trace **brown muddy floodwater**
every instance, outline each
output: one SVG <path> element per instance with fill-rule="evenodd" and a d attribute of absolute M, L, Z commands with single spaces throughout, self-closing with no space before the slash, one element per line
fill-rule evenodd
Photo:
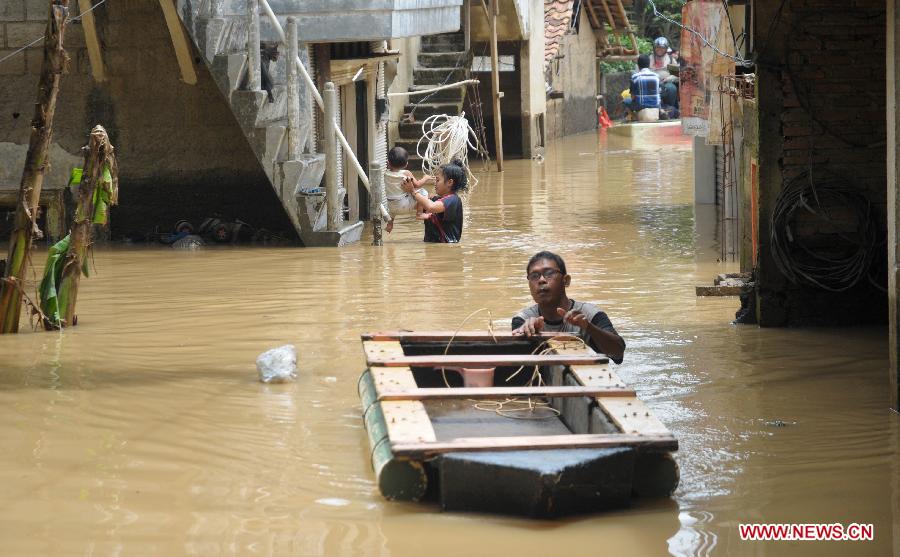
<path fill-rule="evenodd" d="M 887 329 L 768 330 L 730 324 L 738 304 L 735 298 L 696 299 L 694 287 L 735 266 L 717 263 L 713 226 L 692 208 L 691 150 L 684 142 L 632 145 L 629 140 L 588 134 L 554 143 L 543 162 L 509 161 L 504 175 L 484 174 L 472 196 L 462 245 L 422 245 L 420 224 L 401 220 L 382 249 L 363 244 L 340 249 L 244 248 L 180 252 L 165 248 L 115 248 L 96 252 L 96 274 L 82 283 L 78 327 L 60 334 L 42 332 L 0 337 L 0 555 L 322 555 L 423 556 L 590 555 L 900 555 L 900 427 L 889 407 Z M 356 387 L 364 362 L 358 333 L 378 328 L 454 329 L 472 311 L 486 306 L 499 321 L 530 301 L 523 268 L 528 257 L 541 248 L 560 252 L 574 277 L 570 295 L 602 304 L 629 345 L 620 373 L 680 439 L 681 484 L 672 499 L 638 503 L 629 510 L 547 522 L 502 517 L 443 513 L 435 506 L 384 502 L 374 487 Z M 875 524 L 875 542 L 741 542 L 737 531 L 739 522 Z M 257 382 L 254 360 L 260 352 L 287 342 L 298 346 L 300 377 L 294 384 L 268 386 Z M 486 319 L 477 318 L 467 328 L 486 328 Z"/>

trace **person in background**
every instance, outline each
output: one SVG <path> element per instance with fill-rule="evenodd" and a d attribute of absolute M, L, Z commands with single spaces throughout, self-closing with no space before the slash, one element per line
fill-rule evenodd
<path fill-rule="evenodd" d="M 660 82 L 658 76 L 649 67 L 650 63 L 650 59 L 648 55 L 644 54 L 638 57 L 638 65 L 639 71 L 632 75 L 630 89 L 630 98 L 624 99 L 625 107 L 634 113 L 646 108 L 660 108 L 661 104 L 660 91 Z"/>
<path fill-rule="evenodd" d="M 567 274 L 565 262 L 559 255 L 548 251 L 541 251 L 532 256 L 526 267 L 526 274 L 531 294 L 535 304 L 520 311 L 512 319 L 512 334 L 528 336 L 543 332 L 555 332 L 571 334 L 580 338 L 595 351 L 605 354 L 618 365 L 622 363 L 626 346 L 624 340 L 619 336 L 606 313 L 594 304 L 577 301 L 568 297 L 566 291 L 571 282 L 571 276 Z"/>
<path fill-rule="evenodd" d="M 669 41 L 664 37 L 658 37 L 654 42 L 653 54 L 650 59 L 650 69 L 654 71 L 658 76 L 661 82 L 660 93 L 663 107 L 673 107 L 678 110 L 679 105 L 678 82 L 678 77 L 669 73 L 669 65 L 678 65 L 677 58 L 672 56 L 670 53 Z"/>
<path fill-rule="evenodd" d="M 404 181 L 403 188 L 407 193 L 411 194 L 424 212 L 422 216 L 425 222 L 425 229 L 424 242 L 445 243 L 457 243 L 461 240 L 464 216 L 462 201 L 457 193 L 467 190 L 467 176 L 462 161 L 455 160 L 450 163 L 441 166 L 435 175 L 435 196 L 430 199 L 415 189 L 415 184 L 410 180 Z"/>

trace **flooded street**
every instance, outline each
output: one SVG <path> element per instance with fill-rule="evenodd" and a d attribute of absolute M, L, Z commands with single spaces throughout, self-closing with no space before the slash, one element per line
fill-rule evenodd
<path fill-rule="evenodd" d="M 340 249 L 242 248 L 180 252 L 165 248 L 112 248 L 95 253 L 96 274 L 81 283 L 78 327 L 61 333 L 28 332 L 0 337 L 0 435 L 0 555 L 533 555 L 549 553 L 563 555 L 900 555 L 900 419 L 889 411 L 887 329 L 775 330 L 729 324 L 739 306 L 737 298 L 696 298 L 693 287 L 737 266 L 718 263 L 714 226 L 694 217 L 690 143 L 633 144 L 627 139 L 588 134 L 559 141 L 549 147 L 544 162 L 507 161 L 505 174 L 483 173 L 471 197 L 461 245 L 423 245 L 420 223 L 400 220 L 382 249 L 364 243 Z M 487 307 L 498 321 L 531 303 L 523 266 L 541 248 L 561 253 L 572 276 L 571 297 L 600 303 L 628 344 L 625 360 L 617 369 L 680 440 L 681 483 L 673 499 L 640 503 L 628 510 L 549 522 L 441 512 L 436 506 L 384 502 L 375 488 L 356 385 L 365 364 L 358 333 L 375 329 L 455 329 L 472 311 Z M 874 542 L 741 542 L 738 523 L 874 523 Z M 254 363 L 259 352 L 288 342 L 298 346 L 300 377 L 290 385 L 259 384 Z M 487 317 L 471 319 L 466 329 L 486 329 Z"/>

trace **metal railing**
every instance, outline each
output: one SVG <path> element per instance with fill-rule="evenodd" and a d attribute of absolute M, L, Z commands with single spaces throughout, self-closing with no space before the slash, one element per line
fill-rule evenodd
<path fill-rule="evenodd" d="M 327 95 L 323 98 L 302 62 L 298 52 L 298 36 L 296 18 L 288 17 L 289 37 L 285 32 L 267 0 L 247 0 L 249 22 L 248 47 L 249 86 L 253 90 L 261 90 L 261 67 L 259 21 L 261 7 L 271 23 L 279 38 L 282 45 L 288 47 L 288 146 L 291 158 L 296 158 L 300 155 L 299 132 L 299 84 L 290 85 L 293 77 L 295 83 L 297 75 L 301 76 L 312 94 L 318 107 L 326 118 L 325 132 L 326 152 L 326 168 L 332 167 L 336 168 L 336 149 L 328 149 L 329 143 L 333 144 L 335 137 L 341 144 L 362 183 L 371 194 L 372 188 L 369 178 L 339 126 L 334 119 L 338 107 L 327 105 L 336 102 L 336 95 Z M 335 172 L 329 172 L 326 181 L 326 200 L 329 229 L 337 229 L 343 220 L 342 202 L 339 198 Z M 383 204 L 379 204 L 381 215 L 389 221 L 391 216 Z M 328 85 L 335 86 L 329 82 L 325 87 L 326 93 L 329 89 Z M 330 136 L 333 129 L 334 136 Z"/>

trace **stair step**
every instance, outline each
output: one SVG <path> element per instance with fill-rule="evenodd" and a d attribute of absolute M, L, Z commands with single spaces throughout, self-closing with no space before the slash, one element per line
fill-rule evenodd
<path fill-rule="evenodd" d="M 410 156 L 415 156 L 417 151 L 418 139 L 408 139 L 400 138 L 395 141 L 394 145 L 404 148 L 408 152 Z"/>
<path fill-rule="evenodd" d="M 421 50 L 425 52 L 438 52 L 461 51 L 465 49 L 465 39 L 464 34 L 457 32 L 424 36 L 421 40 Z"/>
<path fill-rule="evenodd" d="M 402 140 L 411 141 L 417 141 L 422 135 L 422 130 L 421 123 L 415 123 L 403 122 L 398 125 L 399 136 Z"/>
<path fill-rule="evenodd" d="M 420 122 L 433 115 L 445 114 L 450 115 L 458 115 L 460 111 L 459 103 L 425 103 L 417 105 L 411 104 L 404 105 L 404 115 L 408 114 L 412 114 L 415 121 Z"/>
<path fill-rule="evenodd" d="M 464 94 L 464 87 L 456 87 L 425 94 L 407 97 L 410 103 L 421 102 L 427 98 L 427 103 L 449 103 L 453 102 L 458 103 L 462 101 Z M 409 90 L 414 92 L 426 90 L 434 88 L 434 85 L 413 85 Z"/>
<path fill-rule="evenodd" d="M 449 52 L 419 53 L 417 59 L 419 67 L 428 68 L 441 68 L 464 67 L 468 65 L 468 53 L 464 51 L 458 52 Z"/>
<path fill-rule="evenodd" d="M 466 70 L 463 68 L 419 68 L 414 71 L 414 83 L 417 85 L 438 85 L 447 83 L 451 83 L 464 80 L 466 76 Z"/>

